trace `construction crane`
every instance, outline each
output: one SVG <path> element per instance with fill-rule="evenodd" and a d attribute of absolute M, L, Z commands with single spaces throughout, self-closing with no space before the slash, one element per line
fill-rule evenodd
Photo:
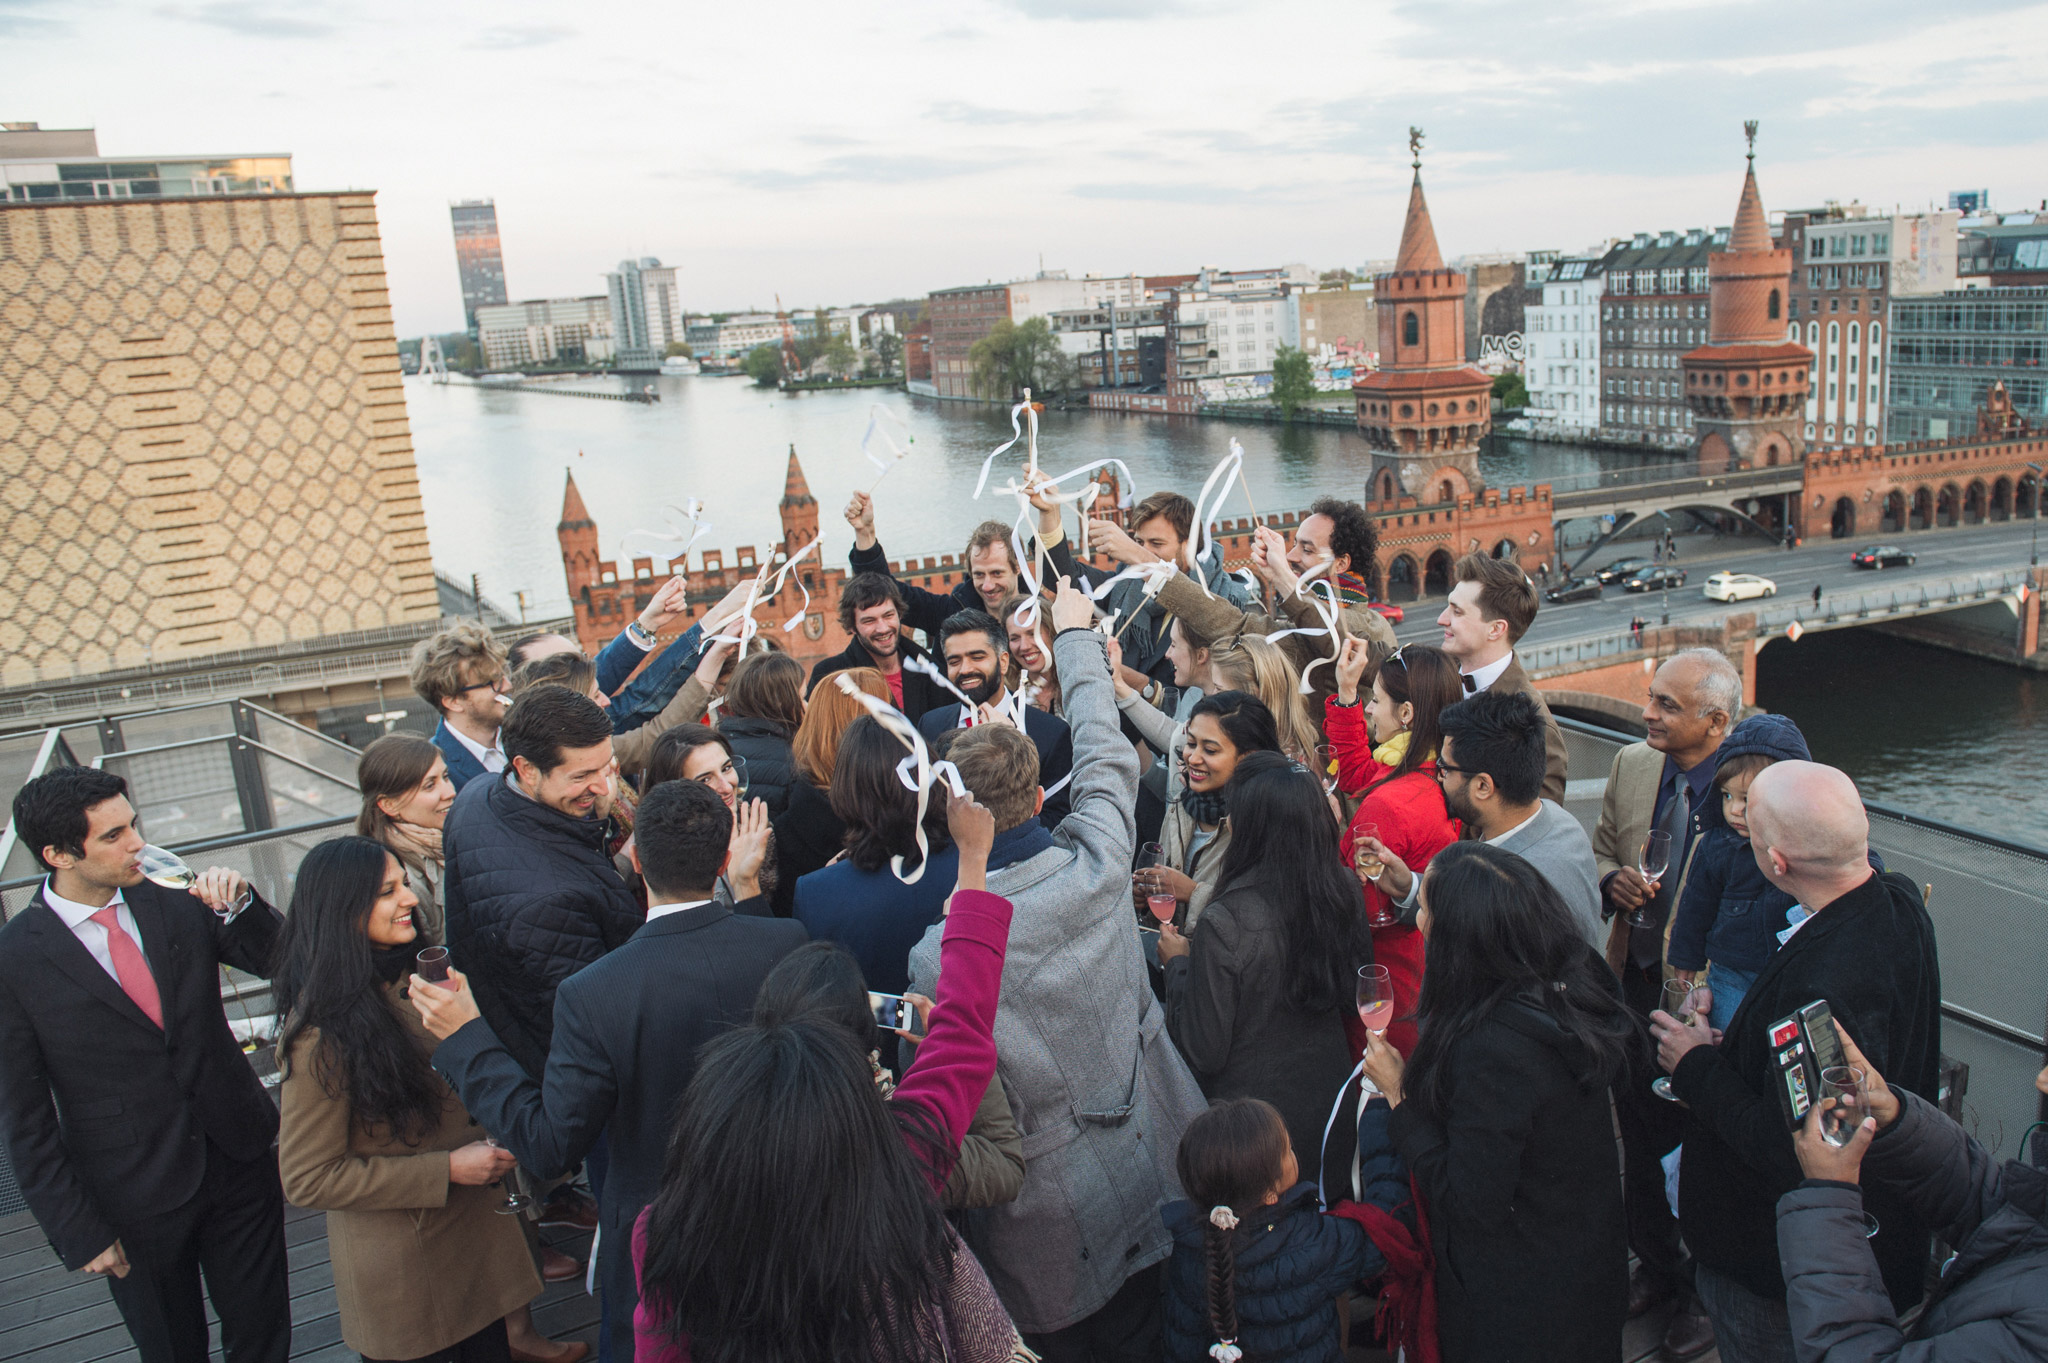
<path fill-rule="evenodd" d="M 796 383 L 803 377 L 801 362 L 798 354 L 795 328 L 789 314 L 782 306 L 777 292 L 775 296 L 777 308 L 777 318 L 781 326 L 782 338 L 782 363 L 785 383 Z"/>

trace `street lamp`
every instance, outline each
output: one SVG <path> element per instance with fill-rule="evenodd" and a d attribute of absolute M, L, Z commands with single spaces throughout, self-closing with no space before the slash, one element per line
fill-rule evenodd
<path fill-rule="evenodd" d="M 2030 566 L 2038 566 L 2038 532 L 2042 491 L 2043 465 L 2029 461 L 2026 466 L 2036 474 L 2033 502 L 2032 528 L 2030 534 Z"/>

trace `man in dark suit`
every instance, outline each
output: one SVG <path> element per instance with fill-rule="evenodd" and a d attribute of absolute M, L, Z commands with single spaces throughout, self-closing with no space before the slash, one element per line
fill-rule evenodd
<path fill-rule="evenodd" d="M 676 1102 L 693 1075 L 701 1044 L 747 1019 L 761 982 L 780 959 L 809 939 L 802 925 L 788 920 L 738 914 L 712 897 L 728 855 L 733 818 L 716 792 L 695 781 L 672 781 L 651 790 L 638 806 L 632 857 L 649 888 L 648 922 L 618 949 L 563 980 L 556 992 L 552 1044 L 538 1085 L 480 1017 L 465 980 L 451 993 L 414 978 L 411 995 L 429 1031 L 443 1040 L 433 1059 L 474 1117 L 538 1176 L 554 1177 L 576 1165 L 603 1131 L 610 1144 L 610 1165 L 600 1196 L 602 1284 L 614 1358 L 630 1359 L 636 1290 L 630 1248 L 633 1223 L 659 1187 Z"/>
<path fill-rule="evenodd" d="M 1535 588 L 1524 571 L 1512 561 L 1469 553 L 1454 564 L 1455 583 L 1437 623 L 1442 630 L 1442 648 L 1457 661 L 1467 695 L 1496 689 L 1530 695 L 1541 708 L 1545 727 L 1546 771 L 1540 797 L 1562 804 L 1565 798 L 1567 753 L 1564 739 L 1540 693 L 1534 687 L 1513 653 L 1514 646 L 1532 624 L 1540 605 Z"/>
<path fill-rule="evenodd" d="M 940 627 L 939 644 L 950 682 L 976 704 L 971 712 L 957 700 L 927 712 L 917 723 L 927 741 L 936 741 L 944 732 L 994 720 L 1015 723 L 1021 709 L 1024 730 L 1037 750 L 1044 801 L 1039 817 L 1046 829 L 1056 828 L 1071 808 L 1067 788 L 1072 766 L 1071 730 L 1062 718 L 1020 702 L 1008 692 L 1006 682 L 1009 660 L 1006 631 L 994 616 L 979 610 L 964 610 L 951 615 Z"/>
<path fill-rule="evenodd" d="M 504 647 L 481 625 L 462 624 L 424 639 L 415 648 L 409 662 L 409 679 L 416 693 L 440 716 L 431 740 L 443 755 L 458 793 L 477 776 L 505 771 L 507 760 L 498 733 L 506 712 L 507 663 Z"/>
<path fill-rule="evenodd" d="M 892 578 L 878 573 L 863 573 L 849 580 L 841 595 L 838 610 L 840 627 L 853 638 L 843 651 L 822 660 L 813 667 L 806 689 L 807 697 L 824 678 L 837 671 L 855 668 L 874 668 L 882 674 L 897 708 L 914 722 L 944 701 L 943 689 L 927 675 L 905 666 L 906 660 L 924 660 L 926 655 L 910 638 L 902 591 Z"/>
<path fill-rule="evenodd" d="M 280 1120 L 229 1028 L 221 1006 L 218 964 L 268 977 L 281 928 L 280 916 L 231 870 L 209 867 L 186 893 L 146 882 L 138 860 L 145 844 L 120 776 L 74 766 L 49 773 L 22 787 L 13 804 L 14 829 L 50 873 L 35 900 L 0 928 L 0 1126 L 25 1199 L 66 1267 L 106 1276 L 143 1363 L 204 1363 L 210 1353 L 200 1274 L 219 1318 L 226 1363 L 283 1363 L 290 1351 L 290 1319 L 281 1185 L 271 1146 Z"/>

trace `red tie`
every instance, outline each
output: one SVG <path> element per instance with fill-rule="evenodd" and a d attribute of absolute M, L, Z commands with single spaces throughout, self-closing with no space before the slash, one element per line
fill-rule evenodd
<path fill-rule="evenodd" d="M 161 1030 L 164 1024 L 158 988 L 146 959 L 134 939 L 120 926 L 117 916 L 119 905 L 109 905 L 90 916 L 106 930 L 109 951 L 118 981 L 132 1002 Z"/>

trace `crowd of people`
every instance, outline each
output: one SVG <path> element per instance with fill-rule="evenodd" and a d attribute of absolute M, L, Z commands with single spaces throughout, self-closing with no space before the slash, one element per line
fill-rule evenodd
<path fill-rule="evenodd" d="M 35 902 L 0 929 L 0 1122 L 26 1199 L 66 1266 L 105 1276 L 145 1363 L 206 1357 L 204 1279 L 228 1363 L 283 1363 L 291 1340 L 283 1203 L 326 1211 L 342 1340 L 368 1360 L 576 1363 L 587 1347 L 540 1336 L 529 1311 L 546 1282 L 590 1273 L 603 1360 L 1334 1360 L 1370 1339 L 1413 1360 L 1618 1361 L 1627 1320 L 1658 1311 L 1667 1355 L 1746 1362 L 2042 1358 L 2048 1347 L 2048 1237 L 2039 1170 L 1996 1163 L 1936 1107 L 1940 975 L 1920 890 L 1879 863 L 1853 783 L 1814 760 L 1790 720 L 1745 712 L 1739 673 L 1713 649 L 1680 650 L 1654 670 L 1638 741 L 1614 757 L 1591 836 L 1565 808 L 1567 743 L 1514 653 L 1539 609 L 1535 585 L 1509 560 L 1460 560 L 1435 643 L 1399 646 L 1379 612 L 1376 523 L 1357 503 L 1319 500 L 1288 536 L 1260 525 L 1243 574 L 1193 556 L 1195 504 L 1165 491 L 1088 525 L 1089 557 L 1065 540 L 1056 488 L 1034 483 L 1036 537 L 981 525 L 946 596 L 892 579 L 868 494 L 854 495 L 844 650 L 806 670 L 751 626 L 746 582 L 661 647 L 690 610 L 678 575 L 593 660 L 566 636 L 450 628 L 419 645 L 412 684 L 440 718 L 431 738 L 394 732 L 362 751 L 358 831 L 308 851 L 283 914 L 222 867 L 172 890 L 142 876 L 143 833 L 119 776 L 61 768 L 22 788 L 12 822 L 49 874 Z M 1793 1126 L 1778 1107 L 1777 1025 L 1822 1000 L 1858 1077 Z M 269 1102 L 221 1011 L 217 965 L 273 981 L 280 1103 Z M 541 1244 L 539 1225 L 594 1229 L 590 1265 Z M 1955 1251 L 1919 1314 L 1935 1235 Z"/>

